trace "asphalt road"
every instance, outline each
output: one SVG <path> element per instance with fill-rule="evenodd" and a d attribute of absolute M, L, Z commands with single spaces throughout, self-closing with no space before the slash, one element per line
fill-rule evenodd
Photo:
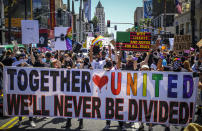
<path fill-rule="evenodd" d="M 78 130 L 79 122 L 77 119 L 72 119 L 72 125 L 70 129 L 62 128 L 66 123 L 66 119 L 64 118 L 39 118 L 39 117 L 34 119 L 35 123 L 36 123 L 36 127 L 34 128 L 31 127 L 29 122 L 29 118 L 28 117 L 24 117 L 21 125 L 19 127 L 18 125 L 18 121 L 19 123 L 18 117 L 14 117 L 10 118 L 6 117 L 1 117 L 0 120 L 0 130 L 9 130 L 13 131 L 20 130 L 18 131 L 31 130 L 38 130 L 36 131 L 44 130 L 48 130 L 46 131 L 53 130 L 74 130 L 72 131 Z M 96 120 L 84 119 L 84 127 L 82 130 L 98 131 L 103 129 L 105 126 L 105 121 L 103 120 Z M 118 122 L 114 121 L 111 124 L 110 131 L 119 130 L 121 130 L 118 125 Z M 151 128 L 153 128 L 153 131 L 164 131 L 165 129 L 165 127 L 161 125 L 155 125 Z M 179 131 L 183 128 L 182 127 L 178 126 L 170 126 L 170 131 Z M 130 131 L 137 131 L 137 129 L 131 128 L 129 123 L 126 123 L 126 129 Z M 197 116 L 195 117 L 197 123 L 202 124 L 202 118 Z M 148 129 L 148 127 L 145 123 L 144 125 L 144 129 L 142 130 L 147 131 Z"/>

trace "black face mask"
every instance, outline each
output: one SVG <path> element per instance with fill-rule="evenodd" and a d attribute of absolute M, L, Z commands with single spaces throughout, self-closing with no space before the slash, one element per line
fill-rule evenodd
<path fill-rule="evenodd" d="M 70 61 L 66 61 L 65 64 L 66 67 L 70 67 L 68 66 L 72 67 L 72 62 Z"/>
<path fill-rule="evenodd" d="M 96 58 L 96 62 L 99 62 L 100 60 L 100 58 Z"/>
<path fill-rule="evenodd" d="M 111 61 L 107 61 L 106 64 L 106 68 L 111 68 L 112 66 L 112 62 Z"/>
<path fill-rule="evenodd" d="M 84 60 L 84 65 L 88 65 L 89 64 L 89 60 L 90 59 L 86 58 Z"/>

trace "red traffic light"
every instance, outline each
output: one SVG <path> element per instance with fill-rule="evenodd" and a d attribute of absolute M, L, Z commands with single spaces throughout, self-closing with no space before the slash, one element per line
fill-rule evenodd
<path fill-rule="evenodd" d="M 110 27 L 110 20 L 107 20 L 107 27 Z"/>

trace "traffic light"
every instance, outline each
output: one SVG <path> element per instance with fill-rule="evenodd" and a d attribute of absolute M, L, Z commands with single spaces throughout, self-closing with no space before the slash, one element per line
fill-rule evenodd
<path fill-rule="evenodd" d="M 110 20 L 107 20 L 107 27 L 110 27 Z"/>
<path fill-rule="evenodd" d="M 117 30 L 117 25 L 115 25 L 114 28 L 114 30 Z"/>

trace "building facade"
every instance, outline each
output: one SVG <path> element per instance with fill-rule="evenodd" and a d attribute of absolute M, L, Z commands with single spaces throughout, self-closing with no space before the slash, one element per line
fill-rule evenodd
<path fill-rule="evenodd" d="M 165 2 L 165 0 L 164 1 L 154 0 L 152 1 L 152 5 L 154 8 L 152 10 L 152 17 L 153 15 L 151 22 L 153 27 L 157 29 L 159 29 L 163 31 L 165 31 L 165 28 L 168 34 L 174 34 L 175 32 L 175 27 L 173 27 L 174 25 L 174 18 L 177 12 L 176 8 L 175 1 L 171 0 L 172 1 L 166 1 L 166 5 Z M 165 11 L 165 6 L 166 8 L 166 14 Z M 164 32 L 161 33 L 164 34 Z"/>
<path fill-rule="evenodd" d="M 192 35 L 191 20 L 191 0 L 182 0 L 183 4 L 182 5 L 182 14 L 179 14 L 175 16 L 175 20 L 174 24 L 175 28 L 175 34 L 178 35 Z M 202 14 L 201 16 L 202 12 L 202 0 L 196 0 L 195 3 L 195 41 L 200 41 L 198 40 L 202 39 Z"/>
<path fill-rule="evenodd" d="M 106 28 L 105 23 L 105 15 L 104 8 L 101 3 L 99 0 L 97 7 L 96 5 L 96 10 L 95 15 L 98 19 L 98 24 L 99 32 L 98 30 L 100 36 L 101 34 L 103 37 L 106 31 L 106 30 L 105 26 Z"/>
<path fill-rule="evenodd" d="M 202 39 L 202 0 L 196 0 L 195 5 L 196 3 L 195 7 L 196 11 L 195 9 L 195 14 L 196 26 L 195 30 L 196 32 L 195 33 L 196 37 L 196 41 L 198 41 Z"/>
<path fill-rule="evenodd" d="M 139 26 L 140 22 L 140 19 L 143 19 L 143 7 L 137 7 L 134 13 L 134 26 L 136 22 Z"/>

